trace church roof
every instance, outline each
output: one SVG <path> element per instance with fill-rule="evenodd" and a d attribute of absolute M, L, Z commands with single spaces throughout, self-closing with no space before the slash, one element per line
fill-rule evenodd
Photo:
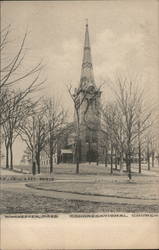
<path fill-rule="evenodd" d="M 95 87 L 95 82 L 94 78 L 93 69 L 91 53 L 90 41 L 89 36 L 88 23 L 86 24 L 85 35 L 84 46 L 83 57 L 81 73 L 80 85 L 81 87 L 86 84 L 89 85 L 94 85 Z"/>

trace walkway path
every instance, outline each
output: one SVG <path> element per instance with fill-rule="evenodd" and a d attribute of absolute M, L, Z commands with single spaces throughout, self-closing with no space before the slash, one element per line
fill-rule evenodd
<path fill-rule="evenodd" d="M 66 199 L 71 200 L 79 200 L 83 201 L 100 202 L 115 204 L 123 204 L 142 205 L 158 205 L 159 203 L 159 201 L 157 200 L 153 200 L 133 199 L 123 198 L 111 197 L 103 196 L 91 195 L 73 194 L 75 193 L 53 191 L 41 190 L 36 189 L 27 187 L 26 186 L 24 182 L 22 183 L 6 183 L 1 185 L 1 188 L 7 191 L 26 193 L 27 195 L 27 193 L 39 196 L 47 197 L 52 198 Z"/>

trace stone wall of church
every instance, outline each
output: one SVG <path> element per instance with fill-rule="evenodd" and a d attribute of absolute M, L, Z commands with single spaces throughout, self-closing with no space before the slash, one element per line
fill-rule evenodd
<path fill-rule="evenodd" d="M 80 137 L 81 143 L 80 154 L 80 158 L 81 162 L 92 161 L 98 161 L 99 155 L 100 153 L 101 155 L 101 150 L 99 150 L 98 143 L 99 136 L 98 135 L 100 127 L 100 118 L 98 114 L 99 110 L 100 97 L 98 95 L 90 105 L 89 103 L 89 107 L 87 110 L 87 104 L 86 100 L 83 102 L 80 108 Z M 85 112 L 85 116 L 84 118 L 84 114 Z"/>

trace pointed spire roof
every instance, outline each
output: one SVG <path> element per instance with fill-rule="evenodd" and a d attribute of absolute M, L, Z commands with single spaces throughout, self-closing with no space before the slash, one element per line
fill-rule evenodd
<path fill-rule="evenodd" d="M 92 60 L 91 53 L 90 42 L 89 38 L 88 21 L 86 22 L 85 35 L 84 46 L 83 57 L 81 73 L 80 86 L 82 86 L 86 84 L 88 85 L 92 85 L 96 86 L 95 85 L 93 70 Z"/>

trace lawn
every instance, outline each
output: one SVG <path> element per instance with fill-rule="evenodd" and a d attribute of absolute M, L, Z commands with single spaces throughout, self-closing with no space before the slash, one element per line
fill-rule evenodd
<path fill-rule="evenodd" d="M 97 202 L 84 201 L 68 200 L 52 198 L 45 197 L 43 196 L 39 196 L 31 194 L 17 193 L 9 191 L 2 191 L 0 203 L 0 210 L 1 214 L 20 213 L 73 213 L 82 212 L 86 213 L 101 212 L 152 212 L 158 212 L 158 206 L 154 205 L 130 205 L 125 203 L 123 204 L 116 204 Z"/>
<path fill-rule="evenodd" d="M 146 200 L 158 200 L 159 202 L 159 185 L 158 176 L 136 176 L 135 180 L 131 183 L 129 183 L 126 177 L 120 176 L 107 176 L 103 177 L 94 178 L 94 180 L 85 182 L 74 180 L 60 182 L 40 183 L 34 183 L 30 184 L 30 186 L 38 189 L 50 190 L 54 191 L 67 192 L 79 194 L 98 195 L 103 196 L 107 196 L 121 198 L 137 199 Z"/>
<path fill-rule="evenodd" d="M 80 166 L 80 175 L 104 175 L 108 173 L 110 173 L 110 165 L 107 166 L 109 167 L 105 167 L 104 164 L 99 164 L 97 167 L 96 163 L 90 163 L 92 164 L 86 163 L 81 163 Z M 57 165 L 57 164 L 53 166 L 53 170 L 54 174 L 62 174 L 71 175 L 76 173 L 76 165 L 74 164 L 64 163 L 66 164 L 61 164 Z M 27 171 L 31 173 L 32 166 L 26 165 L 16 165 L 15 168 L 16 171 Z M 138 171 L 138 167 L 136 164 L 132 164 L 132 175 L 136 175 Z M 150 173 L 158 171 L 159 173 L 159 166 L 156 165 L 156 167 L 151 169 Z M 49 169 L 43 168 L 41 166 L 41 172 L 44 173 L 48 173 L 49 175 Z M 142 169 L 143 171 L 147 170 L 147 164 L 142 164 Z M 117 174 L 119 171 L 114 170 L 114 174 Z M 118 168 L 119 170 L 119 165 Z"/>
<path fill-rule="evenodd" d="M 148 200 L 159 200 L 159 168 L 157 167 L 151 169 L 151 171 L 147 171 L 146 166 L 142 166 L 143 170 L 141 174 L 138 174 L 138 168 L 134 165 L 132 168 L 132 180 L 131 184 L 128 180 L 127 173 L 123 172 L 121 175 L 119 171 L 114 171 L 113 175 L 110 174 L 110 166 L 106 168 L 102 165 L 96 166 L 96 164 L 81 164 L 80 170 L 81 170 L 79 175 L 72 174 L 75 166 L 71 165 L 64 164 L 62 165 L 56 166 L 54 176 L 57 181 L 48 183 L 34 183 L 30 186 L 40 189 L 58 191 L 63 192 L 67 192 L 81 194 L 97 195 L 108 196 L 123 198 L 135 199 Z M 58 182 L 59 178 L 62 181 Z"/>
<path fill-rule="evenodd" d="M 143 166 L 142 174 L 137 174 L 137 167 L 133 166 L 132 182 L 130 183 L 125 172 L 121 174 L 116 170 L 112 176 L 110 173 L 110 166 L 106 168 L 102 165 L 97 166 L 94 164 L 89 165 L 81 164 L 79 176 L 75 174 L 75 165 L 62 164 L 55 167 L 53 176 L 56 181 L 48 182 L 44 181 L 40 182 L 35 181 L 28 184 L 37 189 L 52 190 L 60 192 L 66 192 L 70 193 L 88 195 L 92 196 L 95 195 L 99 196 L 112 197 L 112 201 L 110 198 L 108 203 L 105 198 L 98 202 L 85 200 L 81 201 L 77 200 L 65 199 L 46 197 L 43 195 L 29 193 L 29 188 L 25 193 L 21 190 L 3 189 L 1 192 L 2 194 L 0 198 L 0 209 L 1 213 L 56 213 L 87 212 L 159 212 L 159 167 L 156 167 L 149 171 Z M 129 198 L 125 203 L 124 198 Z M 135 199 L 139 201 L 135 204 Z"/>

